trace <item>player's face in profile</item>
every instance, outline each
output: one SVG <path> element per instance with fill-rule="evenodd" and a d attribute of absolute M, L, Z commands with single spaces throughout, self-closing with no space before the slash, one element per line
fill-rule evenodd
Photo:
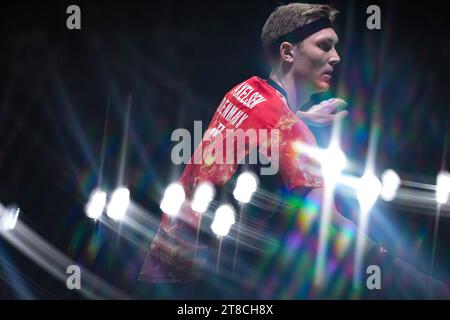
<path fill-rule="evenodd" d="M 340 60 L 340 58 L 336 51 L 335 46 L 338 41 L 338 38 L 335 32 L 332 28 L 326 28 L 312 35 L 296 46 L 297 53 L 294 60 L 294 68 L 295 76 L 303 86 L 305 85 L 313 91 L 318 92 L 329 90 L 330 83 L 332 78 L 333 68 Z"/>

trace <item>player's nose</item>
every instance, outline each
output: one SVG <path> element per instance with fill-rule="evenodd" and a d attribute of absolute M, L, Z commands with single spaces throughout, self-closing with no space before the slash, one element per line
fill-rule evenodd
<path fill-rule="evenodd" d="M 335 48 L 333 48 L 332 51 L 329 61 L 329 63 L 331 66 L 335 66 L 336 65 L 340 62 L 340 57 L 337 52 Z"/>

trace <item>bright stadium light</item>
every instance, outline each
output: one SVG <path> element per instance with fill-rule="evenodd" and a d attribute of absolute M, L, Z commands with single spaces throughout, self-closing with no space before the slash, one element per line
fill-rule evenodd
<path fill-rule="evenodd" d="M 88 217 L 93 219 L 95 220 L 99 219 L 103 212 L 106 202 L 107 195 L 106 192 L 102 191 L 99 189 L 94 189 L 91 193 L 91 194 L 87 203 L 85 207 L 85 212 Z"/>
<path fill-rule="evenodd" d="M 107 211 L 107 215 L 111 218 L 115 220 L 119 220 L 123 219 L 126 213 L 129 204 L 130 194 L 129 190 L 124 187 L 120 187 L 115 190 L 112 195 L 108 207 Z"/>
<path fill-rule="evenodd" d="M 212 230 L 217 236 L 222 237 L 226 236 L 229 232 L 231 227 L 235 222 L 235 213 L 233 208 L 229 205 L 221 205 L 216 211 L 214 219 L 211 225 Z"/>
<path fill-rule="evenodd" d="M 9 231 L 14 229 L 18 219 L 19 213 L 20 215 L 20 210 L 17 206 L 13 205 L 9 205 L 9 206 L 5 208 L 0 203 L 0 229 L 3 231 Z"/>
<path fill-rule="evenodd" d="M 253 173 L 249 172 L 245 172 L 240 174 L 237 180 L 236 186 L 233 192 L 233 195 L 235 199 L 242 203 L 246 203 L 250 202 L 250 200 L 253 194 L 257 189 L 258 185 L 258 181 L 256 177 Z"/>
<path fill-rule="evenodd" d="M 367 172 L 360 178 L 356 192 L 357 192 L 357 196 L 360 206 L 366 210 L 372 207 L 381 193 L 382 187 L 381 183 L 377 177 L 373 173 Z"/>
<path fill-rule="evenodd" d="M 343 170 L 347 164 L 347 159 L 345 155 L 341 149 L 335 144 L 332 144 L 328 149 L 324 150 L 321 156 L 321 166 L 323 175 L 325 180 L 334 183 L 338 180 Z"/>
<path fill-rule="evenodd" d="M 172 183 L 165 190 L 163 198 L 161 202 L 160 207 L 162 211 L 170 216 L 175 217 L 178 213 L 182 205 L 185 200 L 185 193 L 184 189 L 182 185 L 178 183 Z"/>
<path fill-rule="evenodd" d="M 436 191 L 436 201 L 440 204 L 444 204 L 448 202 L 450 191 L 450 173 L 444 170 L 439 172 L 437 176 Z"/>
<path fill-rule="evenodd" d="M 202 183 L 196 188 L 191 206 L 192 210 L 199 213 L 205 213 L 211 201 L 213 200 L 215 193 L 214 187 L 209 183 Z"/>
<path fill-rule="evenodd" d="M 388 169 L 383 173 L 381 178 L 382 182 L 381 196 L 383 200 L 387 201 L 391 201 L 396 197 L 397 193 L 398 190 L 401 184 L 401 180 L 397 173 L 393 170 L 392 169 Z"/>

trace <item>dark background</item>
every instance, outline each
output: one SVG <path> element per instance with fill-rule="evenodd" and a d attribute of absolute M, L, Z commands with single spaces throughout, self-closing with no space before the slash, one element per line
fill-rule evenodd
<path fill-rule="evenodd" d="M 221 97 L 234 85 L 253 75 L 268 76 L 259 45 L 260 31 L 267 17 L 276 6 L 287 2 L 269 1 L 183 1 L 169 2 L 119 1 L 44 1 L 38 2 L 11 1 L 0 4 L 0 198 L 2 204 L 17 203 L 22 210 L 21 220 L 60 251 L 117 287 L 136 297 L 153 298 L 151 289 L 136 288 L 136 278 L 145 252 L 125 240 L 117 241 L 116 232 L 94 225 L 84 214 L 83 207 L 91 191 L 97 186 L 106 118 L 105 161 L 103 165 L 102 186 L 111 191 L 118 182 L 118 168 L 127 102 L 131 95 L 130 122 L 124 181 L 130 190 L 133 201 L 159 218 L 158 208 L 164 187 L 180 174 L 182 167 L 170 164 L 171 132 L 178 127 L 193 131 L 193 120 L 202 120 L 205 129 Z M 336 71 L 335 85 L 327 96 L 340 96 L 348 101 L 350 114 L 345 121 L 342 143 L 348 157 L 364 167 L 371 121 L 376 121 L 381 128 L 376 161 L 377 173 L 392 167 L 402 176 L 417 182 L 434 184 L 436 173 L 447 164 L 448 151 L 444 151 L 444 139 L 448 134 L 450 91 L 449 69 L 450 55 L 448 17 L 442 1 L 415 2 L 405 1 L 332 1 L 339 12 L 335 27 L 341 41 L 337 48 L 342 61 Z M 394 238 L 382 235 L 375 222 L 372 226 L 374 237 L 397 248 L 403 257 L 425 271 L 429 269 L 434 218 L 421 210 L 380 203 L 380 208 L 392 227 L 401 234 L 407 246 L 399 249 Z M 12 246 L 1 240 L 0 298 L 29 298 L 16 288 L 10 272 L 22 279 L 34 298 L 69 298 L 78 297 Z M 442 218 L 440 223 L 435 266 L 435 276 L 450 282 L 449 264 L 450 219 Z M 80 5 L 82 15 L 82 30 L 71 31 L 66 28 L 66 7 L 71 4 Z M 366 7 L 371 4 L 380 5 L 382 15 L 382 30 L 366 29 Z M 320 145 L 326 146 L 330 130 L 314 130 Z M 138 237 L 145 247 L 151 237 Z M 410 249 L 418 240 L 422 241 L 412 254 Z M 95 247 L 92 242 L 95 227 L 97 234 Z M 110 108 L 106 119 L 108 100 Z"/>

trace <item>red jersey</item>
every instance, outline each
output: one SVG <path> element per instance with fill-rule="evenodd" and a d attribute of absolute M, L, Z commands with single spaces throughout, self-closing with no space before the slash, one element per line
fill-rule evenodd
<path fill-rule="evenodd" d="M 152 243 L 150 252 L 141 271 L 141 278 L 153 282 L 180 281 L 190 277 L 190 265 L 196 262 L 189 259 L 192 253 L 199 249 L 194 241 L 195 237 L 186 237 L 186 233 L 195 234 L 198 230 L 201 215 L 190 210 L 189 201 L 199 183 L 208 182 L 219 187 L 228 182 L 235 173 L 240 162 L 252 151 L 259 150 L 273 162 L 277 161 L 277 168 L 286 186 L 290 190 L 299 187 L 322 187 L 323 183 L 318 164 L 299 148 L 299 144 L 317 147 L 315 138 L 309 129 L 288 106 L 286 97 L 266 80 L 254 76 L 231 89 L 221 101 L 201 142 L 179 180 L 186 192 L 186 200 L 175 223 L 164 213 L 156 236 Z M 240 140 L 237 131 L 248 136 Z"/>

